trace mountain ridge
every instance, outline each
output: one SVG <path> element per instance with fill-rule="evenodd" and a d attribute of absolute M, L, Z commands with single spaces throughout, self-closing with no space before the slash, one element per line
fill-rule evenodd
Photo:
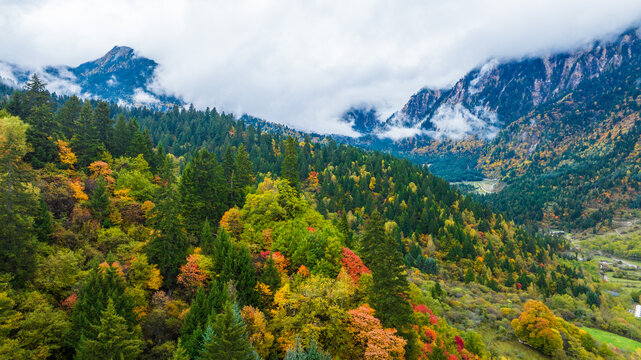
<path fill-rule="evenodd" d="M 15 88 L 21 88 L 31 76 L 35 74 L 43 78 L 49 90 L 64 95 L 75 95 L 85 98 L 101 99 L 127 106 L 146 106 L 161 110 L 168 110 L 176 106 L 184 105 L 184 101 L 178 97 L 166 94 L 164 90 L 155 84 L 155 72 L 159 64 L 153 60 L 138 55 L 132 47 L 116 45 L 100 58 L 82 63 L 76 67 L 64 66 L 47 66 L 40 68 L 27 68 L 0 61 L 0 82 Z"/>

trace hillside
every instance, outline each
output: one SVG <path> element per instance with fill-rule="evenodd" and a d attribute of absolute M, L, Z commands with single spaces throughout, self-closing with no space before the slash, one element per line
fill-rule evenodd
<path fill-rule="evenodd" d="M 0 112 L 0 182 L 0 210 L 2 250 L 0 320 L 6 329 L 0 336 L 2 355 L 24 358 L 91 358 L 103 353 L 148 359 L 216 358 L 227 350 L 217 344 L 227 340 L 246 358 L 280 358 L 315 354 L 350 359 L 448 358 L 466 359 L 523 356 L 535 351 L 518 341 L 528 343 L 543 354 L 573 358 L 625 358 L 630 353 L 617 353 L 573 324 L 603 329 L 641 340 L 641 324 L 624 310 L 632 305 L 634 296 L 611 297 L 599 278 L 575 259 L 562 239 L 530 235 L 510 221 L 460 193 L 424 168 L 392 156 L 338 144 L 330 138 L 299 139 L 262 130 L 218 111 L 175 110 L 168 112 L 127 108 L 69 98 L 53 99 L 36 78 L 25 91 L 14 94 Z M 549 337 L 527 330 L 529 322 L 547 318 L 545 333 L 560 334 Z M 113 339 L 117 347 L 103 348 L 104 338 Z M 20 111 L 24 121 L 7 111 Z"/>
<path fill-rule="evenodd" d="M 639 91 L 641 43 L 638 30 L 630 30 L 615 38 L 596 42 L 571 52 L 514 61 L 494 60 L 466 75 L 451 88 L 438 90 L 424 89 L 411 97 L 407 104 L 370 134 L 357 139 L 344 139 L 349 143 L 366 148 L 380 150 L 409 158 L 418 163 L 429 163 L 431 171 L 452 181 L 492 179 L 500 179 L 504 191 L 478 199 L 524 224 L 546 228 L 581 229 L 607 227 L 613 217 L 629 208 L 637 208 L 641 198 L 639 192 L 640 171 L 638 111 L 641 99 Z M 414 128 L 420 135 L 396 141 L 378 138 L 392 127 Z"/>

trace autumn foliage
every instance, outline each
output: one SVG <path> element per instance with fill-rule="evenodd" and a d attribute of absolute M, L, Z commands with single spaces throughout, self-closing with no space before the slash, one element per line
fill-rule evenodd
<path fill-rule="evenodd" d="M 362 274 L 370 274 L 371 272 L 364 264 L 359 256 L 357 255 L 351 250 L 347 248 L 343 248 L 342 253 L 342 257 L 341 261 L 342 265 L 347 271 L 350 276 L 354 281 L 354 282 L 358 282 Z"/>

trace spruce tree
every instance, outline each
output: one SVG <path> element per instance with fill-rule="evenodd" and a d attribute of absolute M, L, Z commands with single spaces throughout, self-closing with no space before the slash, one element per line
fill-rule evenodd
<path fill-rule="evenodd" d="M 181 331 L 181 335 L 180 340 L 187 353 L 194 359 L 197 355 L 201 348 L 203 335 L 205 331 L 208 319 L 213 318 L 222 310 L 224 305 L 229 300 L 226 284 L 218 281 L 214 280 L 208 295 L 203 288 L 199 289 L 196 296 L 191 305 L 189 311 L 185 317 Z"/>
<path fill-rule="evenodd" d="M 78 157 L 78 165 L 84 167 L 88 165 L 92 162 L 98 159 L 100 154 L 104 151 L 104 146 L 100 140 L 99 135 L 94 116 L 93 108 L 89 102 L 85 102 L 80 113 L 78 130 L 72 139 L 71 144 L 72 148 Z"/>
<path fill-rule="evenodd" d="M 91 210 L 93 215 L 102 223 L 104 223 L 109 213 L 110 200 L 106 185 L 104 180 L 101 176 L 97 181 L 97 185 L 88 202 L 87 203 L 87 207 Z"/>
<path fill-rule="evenodd" d="M 141 352 L 143 343 L 139 326 L 130 329 L 125 319 L 117 313 L 112 299 L 110 297 L 106 309 L 101 312 L 100 323 L 92 327 L 96 334 L 95 338 L 82 337 L 77 349 L 76 359 L 81 360 L 113 360 L 117 359 L 121 360 L 136 359 Z"/>
<path fill-rule="evenodd" d="M 245 246 L 235 246 L 236 250 L 233 257 L 234 261 L 234 276 L 236 288 L 241 305 L 256 305 L 256 295 L 255 288 L 257 283 L 256 276 L 256 272 L 254 267 L 249 249 Z"/>
<path fill-rule="evenodd" d="M 238 149 L 235 159 L 234 170 L 235 168 L 235 184 L 237 190 L 235 202 L 235 205 L 242 205 L 244 202 L 244 191 L 246 187 L 254 185 L 255 177 L 253 170 L 253 166 L 245 147 L 242 143 Z"/>
<path fill-rule="evenodd" d="M 223 213 L 227 210 L 228 194 L 225 184 L 222 168 L 218 162 L 215 155 L 203 149 L 199 152 L 185 168 L 182 174 L 179 188 L 182 199 L 182 212 L 184 216 L 187 229 L 193 233 L 198 233 L 202 228 L 203 223 L 207 219 L 216 224 L 220 219 Z"/>
<path fill-rule="evenodd" d="M 210 324 L 205 332 L 203 348 L 200 353 L 199 359 L 208 360 L 255 360 L 259 358 L 255 350 L 249 340 L 246 327 L 236 304 L 232 305 L 229 301 L 224 307 L 223 312 L 217 316 Z"/>
<path fill-rule="evenodd" d="M 343 210 L 342 212 L 341 210 L 341 215 L 337 226 L 339 231 L 343 234 L 344 238 L 344 242 L 346 247 L 350 248 L 352 247 L 352 243 L 353 237 L 351 229 L 348 222 L 345 210 Z"/>
<path fill-rule="evenodd" d="M 25 160 L 31 163 L 34 168 L 42 168 L 48 163 L 52 163 L 58 161 L 58 149 L 54 142 L 54 137 L 56 137 L 58 132 L 57 125 L 50 107 L 46 105 L 43 105 L 32 108 L 27 121 L 30 125 L 26 133 L 27 142 L 31 144 L 32 150 L 25 155 Z"/>
<path fill-rule="evenodd" d="M 99 101 L 94 111 L 96 124 L 99 137 L 99 140 L 104 144 L 111 144 L 113 137 L 113 121 L 110 116 L 110 112 L 109 105 L 103 101 Z"/>
<path fill-rule="evenodd" d="M 38 213 L 35 219 L 35 223 L 34 224 L 36 233 L 39 241 L 44 242 L 50 242 L 53 231 L 53 222 L 51 214 L 48 209 L 46 202 L 42 199 L 40 199 Z"/>
<path fill-rule="evenodd" d="M 226 180 L 228 193 L 229 193 L 229 206 L 232 207 L 235 201 L 234 195 L 235 193 L 236 180 L 235 163 L 235 159 L 232 150 L 231 146 L 228 145 L 226 148 L 222 163 L 223 174 Z"/>
<path fill-rule="evenodd" d="M 403 256 L 399 250 L 397 242 L 385 233 L 383 219 L 376 209 L 366 224 L 361 242 L 361 246 L 364 262 L 372 272 L 373 280 L 370 297 L 370 304 L 376 311 L 377 316 L 385 327 L 397 328 L 400 332 L 408 327 L 411 321 L 412 309 L 406 295 L 409 288 L 404 266 Z"/>
<path fill-rule="evenodd" d="M 114 157 L 118 157 L 123 156 L 126 154 L 135 133 L 136 132 L 132 133 L 130 128 L 125 120 L 125 116 L 120 115 L 116 122 L 114 131 L 112 144 L 110 150 Z"/>
<path fill-rule="evenodd" d="M 297 336 L 296 341 L 294 348 L 288 350 L 286 355 L 285 360 L 330 360 L 331 356 L 323 352 L 318 346 L 317 342 L 312 338 L 306 351 L 300 342 Z"/>
<path fill-rule="evenodd" d="M 137 323 L 137 318 L 133 311 L 135 305 L 133 300 L 129 295 L 125 293 L 126 287 L 125 280 L 116 267 L 102 265 L 91 270 L 87 279 L 82 283 L 77 301 L 74 306 L 72 314 L 72 320 L 73 328 L 72 341 L 74 345 L 83 337 L 87 339 L 96 339 L 98 335 L 96 328 L 100 323 L 102 313 L 107 307 L 110 301 L 113 304 L 116 314 L 124 318 L 131 330 Z"/>
<path fill-rule="evenodd" d="M 173 167 L 168 160 L 160 171 L 162 185 L 157 191 L 155 203 L 157 205 L 153 208 L 152 215 L 151 224 L 155 231 L 154 235 L 147 246 L 146 252 L 151 262 L 158 265 L 160 271 L 163 278 L 163 283 L 166 288 L 171 288 L 175 283 L 179 268 L 185 261 L 188 246 L 187 237 L 181 222 L 179 197 L 174 184 Z"/>
<path fill-rule="evenodd" d="M 288 180 L 291 186 L 295 189 L 299 190 L 300 188 L 299 171 L 298 167 L 299 165 L 298 161 L 297 146 L 296 142 L 292 136 L 287 138 L 285 145 L 285 157 L 283 161 L 281 173 L 281 178 Z"/>
<path fill-rule="evenodd" d="M 69 98 L 64 104 L 61 109 L 57 112 L 56 116 L 56 120 L 60 127 L 60 129 L 65 138 L 70 139 L 76 131 L 78 126 L 81 108 L 82 106 L 79 98 L 74 95 Z"/>
<path fill-rule="evenodd" d="M 28 149 L 26 141 L 26 132 L 29 126 L 18 118 L 11 116 L 5 111 L 0 111 L 0 190 L 0 245 L 0 272 L 12 274 L 14 278 L 14 283 L 21 284 L 32 275 L 35 264 L 34 254 L 35 236 L 32 220 L 37 213 L 37 203 L 30 186 L 33 176 L 32 169 L 22 160 Z"/>

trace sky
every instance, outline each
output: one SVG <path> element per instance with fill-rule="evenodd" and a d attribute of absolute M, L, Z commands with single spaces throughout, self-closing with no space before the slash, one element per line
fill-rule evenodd
<path fill-rule="evenodd" d="M 133 47 L 140 54 L 159 62 L 157 84 L 169 93 L 181 96 L 199 108 L 214 107 L 240 115 L 245 113 L 307 131 L 327 133 L 353 134 L 348 124 L 339 120 L 342 113 L 352 106 L 374 106 L 384 118 L 402 107 L 412 94 L 424 87 L 448 87 L 473 68 L 493 58 L 514 59 L 580 47 L 597 38 L 607 38 L 641 22 L 641 0 L 446 0 L 322 0 L 236 0 L 230 1 L 206 0 L 109 0 L 0 0 L 0 59 L 25 66 L 66 65 L 74 66 L 101 56 L 117 44 Z"/>

